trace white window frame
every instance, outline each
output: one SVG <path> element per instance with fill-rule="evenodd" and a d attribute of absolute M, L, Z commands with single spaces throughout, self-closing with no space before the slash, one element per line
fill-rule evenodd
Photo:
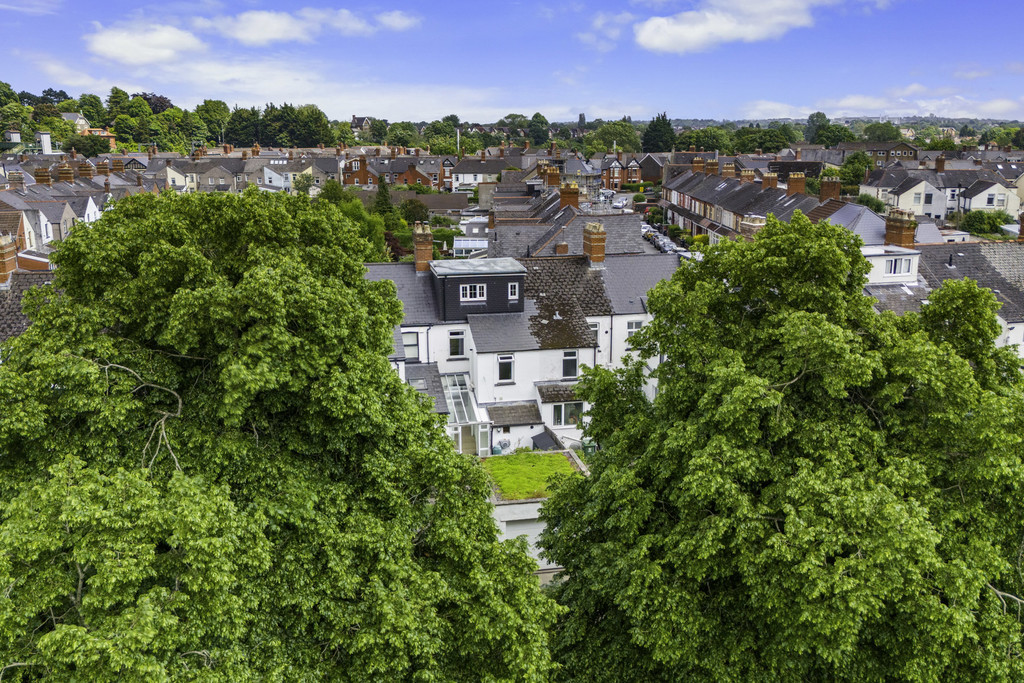
<path fill-rule="evenodd" d="M 451 330 L 449 333 L 449 358 L 465 358 L 465 330 Z M 452 346 L 457 343 L 457 347 Z M 458 351 L 455 353 L 452 351 Z"/>
<path fill-rule="evenodd" d="M 628 339 L 641 329 L 644 325 L 644 321 L 640 320 L 634 320 L 630 321 L 627 321 L 627 339 Z"/>
<path fill-rule="evenodd" d="M 584 405 L 582 401 L 572 401 L 574 402 L 557 403 L 552 405 L 552 422 L 553 426 L 563 427 L 566 426 L 582 428 Z"/>
<path fill-rule="evenodd" d="M 508 285 L 508 296 L 509 300 L 518 300 L 519 296 L 519 282 L 509 282 Z"/>
<path fill-rule="evenodd" d="M 419 358 L 419 334 L 416 332 L 402 332 L 403 351 L 407 362 L 410 361 L 418 362 Z M 415 350 L 414 354 L 410 355 L 411 348 Z"/>
<path fill-rule="evenodd" d="M 487 298 L 486 284 L 473 283 L 460 285 L 460 302 L 465 303 L 474 303 L 485 302 Z"/>
<path fill-rule="evenodd" d="M 577 350 L 563 350 L 562 365 L 562 373 L 563 378 L 577 378 L 579 375 L 579 354 Z M 573 373 L 566 373 L 567 363 L 572 363 Z"/>
<path fill-rule="evenodd" d="M 886 258 L 885 265 L 885 275 L 889 276 L 909 274 L 912 268 L 912 259 L 907 257 Z"/>
<path fill-rule="evenodd" d="M 515 360 L 513 354 L 502 354 L 497 356 L 497 367 L 496 384 L 515 384 Z M 507 368 L 507 377 L 503 377 L 503 368 Z"/>

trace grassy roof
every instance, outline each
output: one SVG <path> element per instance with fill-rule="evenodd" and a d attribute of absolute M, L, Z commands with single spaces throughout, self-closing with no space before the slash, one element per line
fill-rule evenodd
<path fill-rule="evenodd" d="M 548 497 L 546 485 L 550 477 L 556 474 L 572 474 L 577 470 L 563 453 L 555 453 L 519 452 L 508 455 L 490 457 L 483 460 L 483 465 L 497 488 L 501 498 L 505 500 L 517 500 Z"/>

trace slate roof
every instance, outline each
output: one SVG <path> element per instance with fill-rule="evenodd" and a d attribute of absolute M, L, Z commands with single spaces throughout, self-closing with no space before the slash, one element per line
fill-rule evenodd
<path fill-rule="evenodd" d="M 391 280 L 395 284 L 399 300 L 403 303 L 404 311 L 403 323 L 407 325 L 426 325 L 440 323 L 433 286 L 432 279 L 429 273 L 417 274 L 414 262 L 368 264 L 366 278 L 373 281 Z"/>
<path fill-rule="evenodd" d="M 22 295 L 32 287 L 50 283 L 53 278 L 53 273 L 49 271 L 37 271 L 31 272 L 17 271 L 12 273 L 6 285 L 0 285 L 0 342 L 22 333 L 29 326 L 29 321 L 21 312 Z"/>
<path fill-rule="evenodd" d="M 878 310 L 890 310 L 899 315 L 909 312 L 919 312 L 922 305 L 927 299 L 931 291 L 929 287 L 918 284 L 877 284 L 865 286 L 864 292 L 878 301 L 875 307 Z"/>
<path fill-rule="evenodd" d="M 633 314 L 646 312 L 647 293 L 660 281 L 670 279 L 678 268 L 680 262 L 678 254 L 659 254 L 638 256 L 630 255 L 615 255 L 606 257 L 603 277 L 605 286 L 605 293 L 611 305 L 613 314 Z"/>
<path fill-rule="evenodd" d="M 499 174 L 509 166 L 508 160 L 503 158 L 493 159 L 480 159 L 475 157 L 473 158 L 465 158 L 454 167 L 453 173 L 460 174 Z"/>
<path fill-rule="evenodd" d="M 544 423 L 540 413 L 539 406 L 536 401 L 523 401 L 521 402 L 510 402 L 489 404 L 485 406 L 494 427 L 533 425 L 540 425 Z"/>
<path fill-rule="evenodd" d="M 575 384 L 571 383 L 539 383 L 535 385 L 542 403 L 554 403 L 578 400 L 575 393 Z"/>
<path fill-rule="evenodd" d="M 999 312 L 1000 317 L 1011 322 L 1024 322 L 1024 242 L 987 242 L 979 243 L 963 242 L 960 243 L 928 245 L 916 247 L 921 251 L 919 273 L 931 288 L 939 287 L 947 279 L 974 279 L 980 286 L 991 289 L 1003 306 Z M 953 267 L 948 266 L 950 254 L 953 258 Z"/>
<path fill-rule="evenodd" d="M 408 363 L 405 367 L 405 373 L 407 382 L 419 391 L 433 398 L 434 403 L 433 412 L 441 414 L 449 414 L 450 410 L 446 401 L 437 363 Z"/>

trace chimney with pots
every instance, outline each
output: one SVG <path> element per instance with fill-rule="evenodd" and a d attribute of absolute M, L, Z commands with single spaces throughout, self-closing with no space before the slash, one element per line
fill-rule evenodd
<path fill-rule="evenodd" d="M 258 143 L 254 143 L 251 149 L 251 156 L 255 158 L 256 157 L 260 156 L 261 149 L 259 144 Z"/>
<path fill-rule="evenodd" d="M 945 170 L 945 162 L 946 160 L 944 156 L 940 154 L 935 160 L 935 173 L 943 173 Z"/>
<path fill-rule="evenodd" d="M 77 158 L 77 152 L 76 150 L 73 146 L 70 152 L 70 156 L 71 160 L 76 160 Z"/>
<path fill-rule="evenodd" d="M 556 166 L 550 165 L 545 170 L 545 184 L 549 187 L 560 187 L 560 174 L 559 170 Z"/>
<path fill-rule="evenodd" d="M 559 190 L 560 198 L 560 208 L 571 206 L 578 209 L 579 207 L 579 203 L 580 189 L 576 183 L 574 183 L 561 185 Z"/>
<path fill-rule="evenodd" d="M 588 260 L 589 264 L 591 268 L 604 268 L 606 233 L 602 224 L 598 222 L 591 222 L 586 224 L 583 233 L 583 251 Z"/>
<path fill-rule="evenodd" d="M 390 158 L 393 160 L 397 159 L 398 154 L 398 150 L 396 146 L 392 146 L 390 150 Z"/>
<path fill-rule="evenodd" d="M 485 160 L 486 152 L 484 149 L 481 149 L 480 152 L 480 160 L 483 161 Z"/>
<path fill-rule="evenodd" d="M 741 169 L 740 174 L 740 179 L 741 183 L 754 183 L 755 179 L 755 171 L 752 169 Z"/>
<path fill-rule="evenodd" d="M 13 190 L 24 190 L 24 174 L 19 171 L 12 171 L 8 173 L 7 179 Z"/>
<path fill-rule="evenodd" d="M 743 217 L 740 226 L 740 232 L 743 237 L 751 241 L 756 233 L 765 226 L 766 220 L 765 216 L 753 215 Z"/>
<path fill-rule="evenodd" d="M 104 192 L 108 194 L 111 192 L 111 186 L 109 176 L 105 176 L 104 187 Z"/>
<path fill-rule="evenodd" d="M 415 158 L 420 156 L 420 148 L 418 147 L 416 147 L 414 153 Z"/>
<path fill-rule="evenodd" d="M 47 186 L 51 186 L 52 182 L 51 176 L 48 168 L 44 167 L 39 167 L 34 170 L 34 179 L 37 184 L 42 184 Z"/>
<path fill-rule="evenodd" d="M 416 272 L 428 272 L 430 269 L 430 264 L 433 254 L 433 245 L 432 232 L 428 224 L 416 221 L 413 228 L 414 258 Z"/>
<path fill-rule="evenodd" d="M 74 170 L 70 165 L 65 162 L 58 167 L 58 182 L 74 183 Z"/>
<path fill-rule="evenodd" d="M 113 159 L 112 162 L 111 171 L 114 173 L 123 173 L 125 169 L 123 159 Z"/>
<path fill-rule="evenodd" d="M 885 244 L 910 249 L 914 248 L 917 223 L 914 219 L 914 213 L 891 207 L 886 218 L 885 231 Z"/>
<path fill-rule="evenodd" d="M 498 150 L 499 154 L 499 158 L 504 158 L 505 156 L 505 146 L 503 141 L 500 145 Z"/>
<path fill-rule="evenodd" d="M 805 193 L 806 187 L 806 178 L 804 173 L 797 172 L 793 172 L 788 175 L 786 193 L 788 197 L 799 193 Z"/>
<path fill-rule="evenodd" d="M 689 148 L 689 152 L 692 153 L 696 153 L 696 146 L 692 145 Z"/>
<path fill-rule="evenodd" d="M 762 189 L 774 189 L 778 187 L 778 178 L 777 173 L 767 172 L 762 175 Z"/>
<path fill-rule="evenodd" d="M 734 162 L 722 162 L 721 176 L 724 178 L 734 178 L 736 175 Z"/>
<path fill-rule="evenodd" d="M 822 203 L 830 199 L 839 200 L 841 195 L 841 181 L 839 177 L 833 176 L 821 177 L 820 186 L 820 194 L 819 198 Z"/>
<path fill-rule="evenodd" d="M 241 154 L 241 159 L 243 160 L 247 160 L 249 155 L 248 151 L 247 150 L 243 150 Z M 168 165 L 170 162 L 170 160 L 168 160 Z"/>
<path fill-rule="evenodd" d="M 695 157 L 692 161 L 691 166 L 694 173 L 705 173 L 705 161 L 703 157 Z"/>
<path fill-rule="evenodd" d="M 556 244 L 555 247 L 555 256 L 567 256 L 569 253 L 569 247 L 568 243 L 563 241 Z"/>
<path fill-rule="evenodd" d="M 78 165 L 78 173 L 80 178 L 91 179 L 94 175 L 94 170 L 95 170 L 91 164 L 87 162 L 84 162 Z"/>
<path fill-rule="evenodd" d="M 705 173 L 709 175 L 719 175 L 719 163 L 718 159 L 709 159 L 705 161 Z"/>
<path fill-rule="evenodd" d="M 17 268 L 17 244 L 13 235 L 0 235 L 0 284 L 7 282 L 11 275 Z"/>

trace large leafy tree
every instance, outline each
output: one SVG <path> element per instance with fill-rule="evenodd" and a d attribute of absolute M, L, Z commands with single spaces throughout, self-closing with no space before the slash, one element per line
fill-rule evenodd
<path fill-rule="evenodd" d="M 635 152 L 640 151 L 641 143 L 640 137 L 632 123 L 622 120 L 610 122 L 603 125 L 595 131 L 584 138 L 590 155 L 613 149 L 621 150 L 627 152 Z"/>
<path fill-rule="evenodd" d="M 630 340 L 646 359 L 663 354 L 654 401 L 644 394 L 644 364 L 589 372 L 576 393 L 592 403 L 589 432 L 603 447 L 589 462 L 591 477 L 563 481 L 544 508 L 546 553 L 568 571 L 557 597 L 570 608 L 559 628 L 557 651 L 573 681 L 764 680 L 1020 680 L 1024 673 L 1020 616 L 1024 407 L 1016 354 L 993 344 L 1000 331 L 993 294 L 968 281 L 936 291 L 921 315 L 878 314 L 861 290 L 868 267 L 856 237 L 841 227 L 813 223 L 798 213 L 788 225 L 771 217 L 752 242 L 726 242 L 709 248 L 649 294 L 654 321 Z"/>
<path fill-rule="evenodd" d="M 646 152 L 664 152 L 671 151 L 676 141 L 676 135 L 670 121 L 667 119 L 667 113 L 662 113 L 655 116 L 644 132 L 642 138 L 642 150 Z"/>
<path fill-rule="evenodd" d="M 0 666 L 6 674 L 62 680 L 543 680 L 548 664 L 545 629 L 556 607 L 540 594 L 523 542 L 498 542 L 484 472 L 473 459 L 457 454 L 424 399 L 401 382 L 386 360 L 401 313 L 392 283 L 366 281 L 362 261 L 372 254 L 355 227 L 330 203 L 251 190 L 242 195 L 138 196 L 125 199 L 91 225 L 79 225 L 56 253 L 55 287 L 27 296 L 30 330 L 2 349 L 0 393 Z"/>
<path fill-rule="evenodd" d="M 75 134 L 66 138 L 63 144 L 63 150 L 68 151 L 74 149 L 76 153 L 88 157 L 96 157 L 100 155 L 111 151 L 109 143 L 106 139 L 98 136 L 90 135 L 79 135 Z"/>
<path fill-rule="evenodd" d="M 83 93 L 78 100 L 81 112 L 93 127 L 103 126 L 106 121 L 106 111 L 99 96 L 94 94 Z"/>
<path fill-rule="evenodd" d="M 539 146 L 545 145 L 549 139 L 549 121 L 540 112 L 536 112 L 531 118 L 527 127 L 527 134 L 532 144 Z"/>

